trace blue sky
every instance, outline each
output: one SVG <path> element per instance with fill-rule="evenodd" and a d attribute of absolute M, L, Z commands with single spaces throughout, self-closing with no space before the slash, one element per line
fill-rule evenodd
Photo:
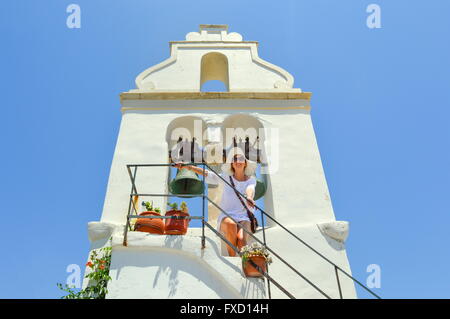
<path fill-rule="evenodd" d="M 84 265 L 88 256 L 87 222 L 99 220 L 121 116 L 119 94 L 135 87 L 134 79 L 143 70 L 167 58 L 170 40 L 183 40 L 186 33 L 197 30 L 199 24 L 228 24 L 231 32 L 239 32 L 248 40 L 260 41 L 259 53 L 262 58 L 289 71 L 295 77 L 295 86 L 312 93 L 312 118 L 337 220 L 350 220 L 350 235 L 347 242 L 347 250 L 353 274 L 365 282 L 368 264 L 379 264 L 382 272 L 381 287 L 375 291 L 385 298 L 449 298 L 449 257 L 448 241 L 450 172 L 449 168 L 450 64 L 450 2 L 445 0 L 413 1 L 400 0 L 342 1 L 327 0 L 289 1 L 227 1 L 218 5 L 208 1 L 185 1 L 157 2 L 153 1 L 47 0 L 3 1 L 0 14 L 1 48 L 2 123 L 0 133 L 3 155 L 0 160 L 2 217 L 1 241 L 4 247 L 0 269 L 0 298 L 58 298 L 63 295 L 56 286 L 56 282 L 65 282 L 67 264 Z M 371 2 L 381 6 L 382 29 L 368 29 L 366 8 Z M 71 2 L 81 6 L 81 29 L 68 29 L 66 8 Z"/>

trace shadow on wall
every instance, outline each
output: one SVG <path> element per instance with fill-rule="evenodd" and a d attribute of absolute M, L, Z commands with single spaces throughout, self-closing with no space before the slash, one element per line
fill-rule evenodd
<path fill-rule="evenodd" d="M 122 290 L 128 289 L 127 298 L 177 298 L 191 296 L 195 299 L 206 298 L 242 298 L 241 294 L 234 288 L 226 282 L 224 277 L 213 268 L 190 253 L 180 251 L 181 245 L 181 236 L 172 236 L 167 239 L 166 245 L 173 248 L 162 248 L 142 250 L 118 250 L 114 252 L 111 270 L 116 266 L 117 273 L 112 279 L 123 286 L 113 288 Z M 192 287 L 197 287 L 193 296 Z"/>

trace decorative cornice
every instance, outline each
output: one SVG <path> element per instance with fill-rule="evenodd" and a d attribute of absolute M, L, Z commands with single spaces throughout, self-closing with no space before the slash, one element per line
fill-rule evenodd
<path fill-rule="evenodd" d="M 243 107 L 245 106 L 239 107 L 227 107 L 223 106 L 215 107 L 202 107 L 199 106 L 195 107 L 121 107 L 121 112 L 134 111 L 195 111 L 218 110 L 239 110 L 244 111 L 244 110 L 248 111 L 269 110 L 277 111 L 284 110 L 304 110 L 308 111 L 312 108 L 309 106 L 298 106 L 276 107 Z"/>
<path fill-rule="evenodd" d="M 312 93 L 310 92 L 145 92 L 141 93 L 135 92 L 124 92 L 120 94 L 120 101 L 129 100 L 188 100 L 211 99 L 252 99 L 275 100 L 310 100 Z"/>
<path fill-rule="evenodd" d="M 139 74 L 135 79 L 136 87 L 141 90 L 159 90 L 163 91 L 172 89 L 177 90 L 191 89 L 196 90 L 200 89 L 196 73 L 191 70 L 187 75 L 186 81 L 189 81 L 189 85 L 181 84 L 177 82 L 164 81 L 164 72 L 167 72 L 167 76 L 174 76 L 179 70 L 183 70 L 183 64 L 186 59 L 179 59 L 179 55 L 186 55 L 187 49 L 201 50 L 194 57 L 200 62 L 202 50 L 217 51 L 235 49 L 243 49 L 250 50 L 251 60 L 245 59 L 246 67 L 256 67 L 259 71 L 263 70 L 265 75 L 270 76 L 263 85 L 254 87 L 255 83 L 260 79 L 251 78 L 243 80 L 237 84 L 232 82 L 231 88 L 242 90 L 255 88 L 272 89 L 279 89 L 285 92 L 291 92 L 302 91 L 298 88 L 293 88 L 294 82 L 293 76 L 288 72 L 279 66 L 269 63 L 258 56 L 258 41 L 243 41 L 242 36 L 236 32 L 228 33 L 228 25 L 200 25 L 200 32 L 191 32 L 186 35 L 185 41 L 170 41 L 170 57 L 162 62 L 148 68 Z M 171 69 L 172 65 L 179 63 L 175 69 Z M 234 58 L 228 57 L 234 62 Z"/>
<path fill-rule="evenodd" d="M 259 45 L 259 41 L 218 41 L 220 40 L 212 41 L 191 41 L 185 40 L 183 41 L 169 41 L 169 46 L 173 44 L 203 44 L 208 45 L 205 47 L 210 47 L 215 45 L 218 44 L 222 45 L 235 44 L 254 44 Z M 236 47 L 244 47 L 241 45 L 239 46 L 233 46 Z"/>

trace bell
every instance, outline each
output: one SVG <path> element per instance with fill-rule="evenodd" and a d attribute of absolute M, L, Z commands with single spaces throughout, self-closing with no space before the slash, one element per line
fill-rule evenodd
<path fill-rule="evenodd" d="M 264 196 L 264 195 L 266 191 L 266 186 L 265 182 L 261 179 L 260 178 L 256 178 L 256 183 L 254 199 L 255 201 Z"/>
<path fill-rule="evenodd" d="M 187 169 L 177 170 L 177 176 L 171 181 L 169 185 L 169 189 L 170 193 L 177 195 L 177 194 L 181 194 L 181 195 L 185 194 L 202 195 L 204 190 L 204 186 L 202 181 L 197 174 Z"/>

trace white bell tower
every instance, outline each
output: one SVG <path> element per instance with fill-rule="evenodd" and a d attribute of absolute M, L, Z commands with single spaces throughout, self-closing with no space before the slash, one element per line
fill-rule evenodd
<path fill-rule="evenodd" d="M 294 77 L 286 71 L 258 57 L 258 42 L 244 40 L 240 34 L 229 31 L 226 25 L 201 25 L 199 32 L 188 32 L 185 41 L 170 41 L 170 58 L 144 71 L 136 77 L 136 88 L 120 95 L 122 119 L 109 178 L 104 206 L 100 221 L 88 223 L 92 250 L 109 244 L 113 247 L 107 298 L 269 298 L 267 281 L 260 279 L 248 279 L 243 276 L 240 258 L 224 256 L 221 241 L 211 230 L 205 229 L 205 248 L 201 246 L 202 228 L 190 228 L 185 236 L 156 235 L 128 230 L 125 247 L 124 238 L 131 193 L 130 177 L 127 164 L 167 164 L 169 151 L 177 143 L 175 130 L 181 128 L 198 137 L 195 141 L 204 149 L 219 144 L 222 138 L 226 148 L 230 139 L 227 129 L 256 130 L 262 151 L 260 163 L 262 176 L 266 186 L 264 197 L 264 209 L 267 214 L 265 232 L 259 230 L 255 235 L 262 239 L 264 234 L 267 245 L 284 259 L 285 263 L 274 257 L 269 269 L 270 276 L 287 291 L 297 298 L 356 298 L 354 282 L 340 271 L 351 273 L 345 249 L 348 227 L 348 222 L 336 221 L 310 116 L 310 94 L 294 87 Z M 137 192 L 150 194 L 167 194 L 170 175 L 168 167 L 138 167 L 136 175 Z M 210 80 L 221 80 L 227 88 L 227 92 L 201 92 L 201 85 Z M 270 292 L 271 298 L 288 298 L 284 292 L 271 283 Z M 213 226 L 219 210 L 209 203 L 208 208 L 209 223 Z M 219 204 L 221 189 L 208 188 L 209 197 Z M 152 198 L 156 206 L 165 208 L 167 197 Z M 200 137 L 195 131 L 200 124 Z M 317 251 L 311 250 L 305 243 Z"/>

